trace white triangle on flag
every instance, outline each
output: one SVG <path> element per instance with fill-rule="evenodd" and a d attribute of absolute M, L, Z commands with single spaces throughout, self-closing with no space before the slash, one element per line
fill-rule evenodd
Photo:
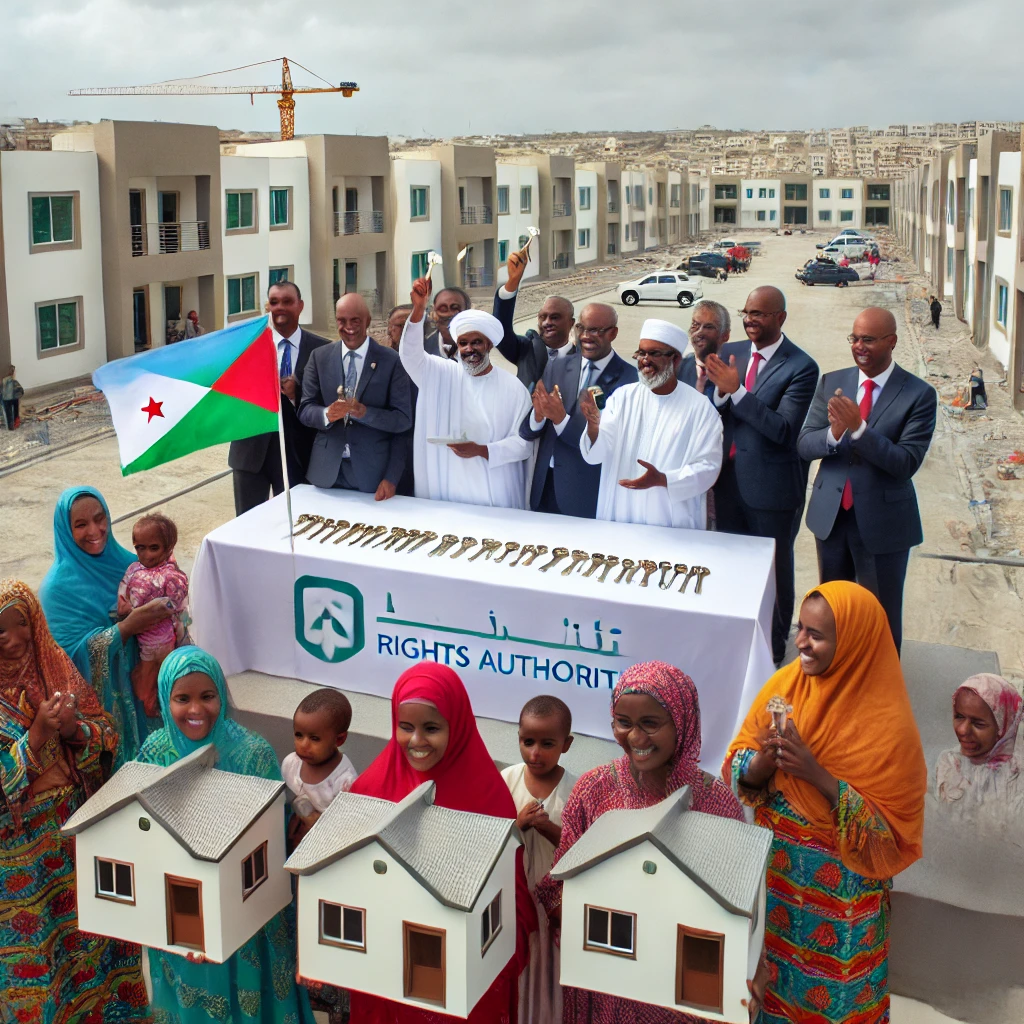
<path fill-rule="evenodd" d="M 135 376 L 104 390 L 117 436 L 122 466 L 126 467 L 170 431 L 211 389 L 194 383 L 139 370 Z"/>

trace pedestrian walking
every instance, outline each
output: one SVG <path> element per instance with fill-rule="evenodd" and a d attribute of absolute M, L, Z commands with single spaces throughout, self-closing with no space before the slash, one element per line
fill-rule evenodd
<path fill-rule="evenodd" d="M 936 296 L 932 295 L 930 298 L 930 305 L 929 305 L 932 323 L 936 331 L 939 327 L 940 316 L 942 311 L 942 306 Z"/>

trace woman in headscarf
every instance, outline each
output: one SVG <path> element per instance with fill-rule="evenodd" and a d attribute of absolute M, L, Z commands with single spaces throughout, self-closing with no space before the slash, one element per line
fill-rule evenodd
<path fill-rule="evenodd" d="M 613 810 L 647 808 L 688 784 L 692 790 L 691 809 L 743 821 L 743 810 L 726 785 L 700 769 L 701 724 L 698 694 L 692 680 L 677 668 L 661 661 L 636 664 L 622 673 L 613 692 L 611 706 L 613 736 L 624 750 L 623 757 L 582 774 L 563 810 L 561 840 L 553 858 L 555 865 L 601 815 Z M 679 1024 L 700 1019 L 664 1008 L 591 991 L 565 987 L 563 991 L 563 1023 L 570 1024 Z M 562 883 L 547 877 L 538 885 L 537 896 L 555 927 L 561 920 Z"/>
<path fill-rule="evenodd" d="M 176 1024 L 242 1024 L 294 1024 L 314 1022 L 306 991 L 296 984 L 296 943 L 294 909 L 290 906 L 275 916 L 224 963 L 209 963 L 198 953 L 186 957 L 157 950 L 149 950 L 154 1009 L 158 1020 Z M 175 649 L 162 663 L 157 681 L 164 727 L 146 738 L 137 760 L 167 767 L 211 742 L 217 749 L 216 767 L 222 771 L 277 780 L 281 777 L 275 753 L 266 740 L 228 718 L 228 695 L 224 674 L 215 658 L 197 647 L 187 646 Z"/>
<path fill-rule="evenodd" d="M 99 490 L 79 485 L 63 491 L 54 510 L 54 562 L 40 586 L 40 600 L 56 641 L 72 659 L 82 676 L 94 687 L 105 710 L 112 716 L 120 742 L 115 767 L 134 758 L 148 730 L 144 709 L 134 696 L 130 676 L 139 655 L 134 637 L 174 611 L 166 599 L 158 599 L 131 611 L 123 621 L 116 622 L 117 588 L 127 568 L 136 558 L 111 536 L 109 509 Z"/>
<path fill-rule="evenodd" d="M 953 694 L 953 726 L 960 748 L 943 751 L 936 764 L 936 788 L 939 799 L 969 816 L 985 804 L 997 815 L 1008 819 L 1021 809 L 1024 797 L 1019 760 L 1015 753 L 1015 745 L 1024 713 L 1024 698 L 1005 678 L 989 673 L 981 673 L 968 678 Z"/>
<path fill-rule="evenodd" d="M 889 894 L 893 876 L 921 857 L 926 773 L 921 742 L 885 613 L 873 594 L 852 582 L 824 583 L 808 594 L 801 605 L 796 645 L 800 657 L 774 674 L 761 691 L 727 754 L 724 771 L 741 800 L 755 808 L 755 822 L 774 831 L 774 841 L 769 869 L 766 932 L 769 978 L 762 1009 L 763 1024 L 810 1024 L 888 1020 Z M 781 735 L 775 731 L 768 701 L 793 708 Z"/>
<path fill-rule="evenodd" d="M 425 781 L 435 783 L 434 805 L 514 820 L 517 816 L 515 804 L 479 733 L 469 698 L 460 677 L 446 666 L 424 661 L 405 671 L 396 682 L 392 698 L 392 738 L 381 753 L 354 783 L 351 792 L 398 802 Z M 517 862 L 516 889 L 516 954 L 475 1006 L 468 1019 L 473 1024 L 517 1024 L 518 976 L 529 960 L 529 934 L 536 929 L 536 912 L 523 869 L 521 849 Z M 353 991 L 351 995 L 351 1021 L 361 1024 L 430 1024 L 451 1019 L 446 1016 Z"/>
<path fill-rule="evenodd" d="M 61 837 L 60 827 L 103 782 L 118 739 L 96 696 L 52 637 L 37 598 L 23 582 L 0 580 L 0 994 L 0 1019 L 63 1024 L 85 1020 L 100 1022 L 145 1019 L 147 1003 L 138 947 L 77 931 L 74 840 Z"/>

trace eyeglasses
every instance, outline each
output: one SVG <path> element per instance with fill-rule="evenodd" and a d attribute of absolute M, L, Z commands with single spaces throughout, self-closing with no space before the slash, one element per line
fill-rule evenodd
<path fill-rule="evenodd" d="M 641 358 L 653 360 L 660 359 L 670 359 L 679 354 L 674 350 L 658 350 L 654 351 L 637 349 L 632 356 L 635 361 L 639 362 Z"/>
<path fill-rule="evenodd" d="M 739 315 L 747 319 L 760 322 L 777 315 L 782 311 L 765 312 L 757 310 L 738 310 Z"/>
<path fill-rule="evenodd" d="M 892 333 L 878 337 L 852 334 L 847 337 L 848 342 L 852 345 L 859 342 L 869 346 L 880 342 L 894 336 Z"/>
<path fill-rule="evenodd" d="M 648 736 L 653 736 L 670 723 L 668 719 L 643 718 L 635 722 L 617 717 L 612 719 L 612 732 L 627 733 L 637 727 Z"/>
<path fill-rule="evenodd" d="M 709 323 L 697 323 L 691 322 L 688 329 L 690 334 L 694 334 L 706 331 L 719 332 L 720 329 L 717 324 L 708 322 Z"/>
<path fill-rule="evenodd" d="M 580 337 L 590 335 L 598 337 L 602 337 L 610 331 L 615 329 L 615 325 L 602 328 L 590 327 L 578 323 L 575 327 L 576 334 Z"/>

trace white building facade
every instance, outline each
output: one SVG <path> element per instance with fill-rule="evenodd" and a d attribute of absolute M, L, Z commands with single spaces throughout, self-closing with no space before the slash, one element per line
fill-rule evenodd
<path fill-rule="evenodd" d="M 430 251 L 440 253 L 442 249 L 442 212 L 441 167 L 439 160 L 419 159 L 414 160 L 392 159 L 392 187 L 394 218 L 393 248 L 395 264 L 395 282 L 396 304 L 408 302 L 412 282 L 426 273 L 428 266 L 427 256 Z M 430 276 L 435 294 L 445 285 L 445 266 L 437 265 Z"/>
<path fill-rule="evenodd" d="M 863 183 L 860 179 L 846 178 L 819 178 L 810 183 L 810 191 L 813 215 L 813 229 L 834 235 L 847 228 L 862 229 L 863 191 Z"/>
<path fill-rule="evenodd" d="M 541 197 L 539 181 L 539 167 L 527 164 L 507 164 L 498 162 L 496 166 L 497 186 L 496 211 L 497 215 L 498 239 L 496 281 L 499 286 L 508 280 L 507 261 L 508 255 L 524 246 L 529 236 L 528 227 L 539 227 Z M 524 273 L 523 282 L 538 277 L 541 268 L 539 246 L 531 246 L 531 259 Z"/>
<path fill-rule="evenodd" d="M 781 199 L 783 190 L 780 180 L 768 179 L 742 179 L 740 185 L 740 226 L 746 228 L 777 228 L 781 221 Z"/>

